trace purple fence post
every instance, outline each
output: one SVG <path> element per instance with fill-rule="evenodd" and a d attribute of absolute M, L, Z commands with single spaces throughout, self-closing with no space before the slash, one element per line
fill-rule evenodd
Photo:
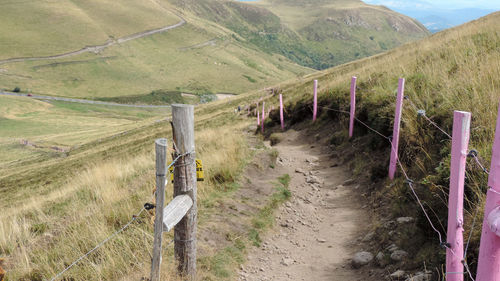
<path fill-rule="evenodd" d="M 498 225 L 500 216 L 498 214 L 498 208 L 500 205 L 500 106 L 497 117 L 496 129 L 492 152 L 491 163 L 488 184 L 489 188 L 487 192 L 482 231 L 479 254 L 476 281 L 500 281 L 500 228 Z"/>
<path fill-rule="evenodd" d="M 318 81 L 316 80 L 314 80 L 314 87 L 313 91 L 314 95 L 313 100 L 313 123 L 316 119 L 317 115 L 317 89 Z"/>
<path fill-rule="evenodd" d="M 464 183 L 466 163 L 466 159 L 468 152 L 468 148 L 470 129 L 471 112 L 454 111 L 451 158 L 450 175 L 450 187 L 449 191 L 447 241 L 450 247 L 446 249 L 446 281 L 464 281 L 464 275 L 460 273 L 465 271 L 462 263 L 464 251 L 463 240 L 463 210 L 464 188 Z"/>
<path fill-rule="evenodd" d="M 405 79 L 400 77 L 398 84 L 398 89 L 396 101 L 395 119 L 394 123 L 393 132 L 393 137 L 391 143 L 391 151 L 389 171 L 389 177 L 391 180 L 395 178 L 394 177 L 396 171 L 396 167 L 398 159 L 398 152 L 399 134 L 401 117 L 404 94 L 404 87 Z"/>
<path fill-rule="evenodd" d="M 353 131 L 355 114 L 355 107 L 356 99 L 355 95 L 356 91 L 356 83 L 357 77 L 353 76 L 351 80 L 350 95 L 351 99 L 350 112 L 349 134 L 350 139 L 353 135 Z"/>
<path fill-rule="evenodd" d="M 284 132 L 284 118 L 283 107 L 283 103 L 282 94 L 279 95 L 280 107 L 280 118 L 281 124 L 281 128 Z"/>
<path fill-rule="evenodd" d="M 262 105 L 262 112 L 261 127 L 261 132 L 264 133 L 264 128 L 265 112 L 265 102 L 263 102 Z"/>

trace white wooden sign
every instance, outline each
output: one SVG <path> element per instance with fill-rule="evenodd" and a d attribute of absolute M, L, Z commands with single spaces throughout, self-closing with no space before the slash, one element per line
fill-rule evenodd
<path fill-rule="evenodd" d="M 168 232 L 183 218 L 190 209 L 192 207 L 193 203 L 192 199 L 187 195 L 179 195 L 174 198 L 163 210 L 163 231 Z"/>

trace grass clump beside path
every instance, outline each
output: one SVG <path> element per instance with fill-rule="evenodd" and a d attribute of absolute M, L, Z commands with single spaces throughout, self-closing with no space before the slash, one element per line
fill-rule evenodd
<path fill-rule="evenodd" d="M 274 211 L 278 208 L 280 204 L 288 200 L 292 196 L 291 192 L 288 187 L 290 181 L 290 177 L 287 173 L 278 178 L 278 182 L 274 184 L 275 192 L 271 196 L 268 203 L 261 209 L 252 221 L 253 229 L 250 230 L 249 235 L 250 240 L 254 246 L 260 246 L 261 242 L 260 234 L 265 230 L 273 225 L 274 221 Z"/>

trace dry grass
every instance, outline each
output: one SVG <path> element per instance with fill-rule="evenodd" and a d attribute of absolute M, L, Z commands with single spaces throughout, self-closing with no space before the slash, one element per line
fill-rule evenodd
<path fill-rule="evenodd" d="M 0 217 L 0 254 L 7 257 L 8 280 L 47 280 L 130 220 L 132 215 L 138 211 L 145 202 L 151 202 L 154 183 L 154 157 L 151 144 L 145 151 L 133 156 L 122 156 L 86 164 L 86 168 L 68 179 L 62 186 L 52 189 L 41 196 L 28 196 L 20 206 L 4 209 Z M 200 203 L 215 192 L 225 191 L 227 184 L 235 181 L 249 155 L 245 139 L 241 132 L 248 124 L 239 117 L 216 110 L 221 117 L 211 119 L 207 125 L 205 118 L 199 118 L 198 123 L 206 123 L 196 131 L 197 157 L 204 161 L 206 182 L 199 182 L 199 197 Z M 152 228 L 148 214 L 144 213 L 125 233 L 118 236 L 70 270 L 64 276 L 73 280 L 137 280 L 149 274 L 150 249 L 152 244 Z M 163 274 L 169 280 L 175 279 L 171 246 L 165 250 Z M 172 197 L 171 184 L 167 188 L 167 199 Z M 166 235 L 167 244 L 170 240 L 171 232 Z M 224 126 L 217 126 L 217 122 L 228 123 Z"/>

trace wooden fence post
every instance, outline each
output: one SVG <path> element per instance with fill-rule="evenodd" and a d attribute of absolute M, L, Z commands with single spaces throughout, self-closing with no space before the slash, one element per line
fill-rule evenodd
<path fill-rule="evenodd" d="M 165 138 L 155 140 L 156 166 L 156 190 L 155 194 L 156 198 L 155 203 L 155 216 L 154 231 L 153 254 L 150 281 L 160 281 L 160 268 L 162 257 L 161 258 L 162 244 L 163 222 L 163 210 L 165 195 L 165 188 L 167 168 L 166 162 L 167 156 L 167 150 L 168 146 Z"/>
<path fill-rule="evenodd" d="M 279 95 L 280 105 L 280 116 L 281 128 L 283 132 L 284 130 L 284 118 L 283 105 L 282 94 Z"/>
<path fill-rule="evenodd" d="M 262 105 L 262 109 L 261 124 L 261 133 L 264 133 L 264 128 L 265 112 L 265 103 L 263 100 Z"/>
<path fill-rule="evenodd" d="M 349 134 L 350 139 L 353 135 L 353 131 L 355 114 L 355 106 L 356 100 L 355 96 L 356 88 L 356 83 L 357 77 L 353 76 L 351 80 L 350 95 L 351 100 L 350 109 L 350 114 L 349 133 Z"/>
<path fill-rule="evenodd" d="M 175 242 L 174 246 L 175 256 L 178 262 L 178 269 L 180 274 L 194 280 L 196 273 L 196 243 L 197 221 L 197 185 L 195 155 L 194 120 L 194 109 L 193 105 L 176 104 L 172 104 L 172 120 L 173 140 L 176 150 L 174 157 L 182 155 L 174 166 L 174 197 L 181 195 L 186 195 L 190 196 L 193 202 L 191 209 L 187 212 L 185 217 L 175 226 L 174 233 L 174 238 Z"/>
<path fill-rule="evenodd" d="M 460 111 L 454 111 L 451 157 L 450 176 L 450 185 L 448 207 L 448 217 L 447 240 L 450 246 L 446 250 L 446 281 L 463 281 L 464 277 L 464 267 L 462 263 L 464 251 L 463 240 L 463 209 L 464 187 L 466 160 L 468 149 L 470 127 L 471 113 Z"/>
<path fill-rule="evenodd" d="M 398 82 L 398 88 L 396 102 L 395 117 L 393 131 L 393 137 L 391 143 L 391 151 L 389 171 L 389 177 L 391 180 L 394 179 L 398 157 L 398 152 L 399 134 L 401 117 L 404 94 L 404 87 L 405 79 L 401 77 Z"/>
<path fill-rule="evenodd" d="M 491 163 L 488 184 L 489 188 L 487 192 L 486 200 L 480 245 L 476 281 L 500 281 L 500 238 L 491 227 L 496 227 L 487 221 L 490 215 L 495 216 L 494 212 L 500 205 L 500 106 L 498 111 L 495 136 L 492 151 Z M 491 219 L 495 219 L 493 216 Z"/>
<path fill-rule="evenodd" d="M 316 120 L 317 116 L 317 92 L 318 80 L 314 80 L 313 99 L 313 123 Z"/>

